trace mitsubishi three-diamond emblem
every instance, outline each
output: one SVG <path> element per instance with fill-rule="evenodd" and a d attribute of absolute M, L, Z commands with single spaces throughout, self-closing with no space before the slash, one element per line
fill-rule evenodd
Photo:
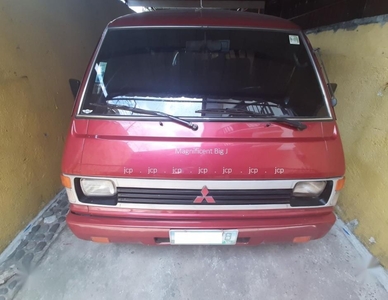
<path fill-rule="evenodd" d="M 204 199 L 207 203 L 215 203 L 215 201 L 213 197 L 211 196 L 207 196 L 209 192 L 209 191 L 207 187 L 208 186 L 204 186 L 201 191 L 202 196 L 197 196 L 195 200 L 194 199 L 194 203 L 202 203 Z"/>

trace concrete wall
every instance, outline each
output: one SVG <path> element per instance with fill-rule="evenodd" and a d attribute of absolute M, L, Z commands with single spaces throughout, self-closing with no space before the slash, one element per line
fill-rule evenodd
<path fill-rule="evenodd" d="M 347 180 L 345 189 L 340 199 L 338 213 L 346 221 L 357 220 L 358 224 L 355 229 L 355 233 L 374 255 L 378 257 L 384 265 L 388 267 L 388 122 L 388 27 L 385 23 L 388 19 L 386 15 L 377 19 L 372 19 L 361 22 L 357 21 L 336 27 L 336 31 L 329 29 L 319 33 L 312 33 L 308 36 L 314 47 L 321 48 L 325 64 L 331 81 L 338 83 L 338 89 L 336 93 L 338 100 L 336 111 L 345 151 L 347 167 Z M 380 20 L 382 22 L 360 25 L 361 24 Z"/>
<path fill-rule="evenodd" d="M 62 150 L 73 102 L 68 83 L 69 78 L 81 78 L 86 67 L 89 58 L 106 24 L 115 17 L 129 13 L 128 8 L 117 0 L 1 0 L 0 5 L 0 168 L 0 253 L 15 236 L 61 188 L 59 176 Z"/>

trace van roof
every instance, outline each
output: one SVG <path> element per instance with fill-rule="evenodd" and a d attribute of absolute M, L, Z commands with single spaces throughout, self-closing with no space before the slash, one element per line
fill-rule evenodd
<path fill-rule="evenodd" d="M 140 26 L 202 26 L 249 27 L 271 29 L 296 30 L 300 30 L 300 27 L 293 23 L 284 19 L 262 14 L 251 13 L 211 9 L 172 9 L 170 10 L 162 10 L 150 12 L 138 13 L 129 14 L 118 18 L 112 21 L 108 26 L 113 27 Z"/>

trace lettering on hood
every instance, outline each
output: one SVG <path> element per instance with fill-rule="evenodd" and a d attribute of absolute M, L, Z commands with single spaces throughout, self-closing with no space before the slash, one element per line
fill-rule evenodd
<path fill-rule="evenodd" d="M 175 154 L 186 155 L 221 155 L 219 156 L 227 155 L 229 151 L 228 152 L 228 148 L 211 148 L 207 149 L 197 148 L 176 148 L 175 150 Z"/>

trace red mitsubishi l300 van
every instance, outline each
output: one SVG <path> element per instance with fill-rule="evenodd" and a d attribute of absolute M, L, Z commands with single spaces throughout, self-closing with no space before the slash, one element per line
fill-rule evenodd
<path fill-rule="evenodd" d="M 288 21 L 260 14 L 209 10 L 180 10 L 133 14 L 116 19 L 107 26 L 91 60 L 77 94 L 63 157 L 62 178 L 70 203 L 67 223 L 77 237 L 98 242 L 131 242 L 147 244 L 257 244 L 273 242 L 303 242 L 323 237 L 335 222 L 334 207 L 344 183 L 345 166 L 342 145 L 335 118 L 332 91 L 323 70 L 306 37 L 299 27 Z"/>

